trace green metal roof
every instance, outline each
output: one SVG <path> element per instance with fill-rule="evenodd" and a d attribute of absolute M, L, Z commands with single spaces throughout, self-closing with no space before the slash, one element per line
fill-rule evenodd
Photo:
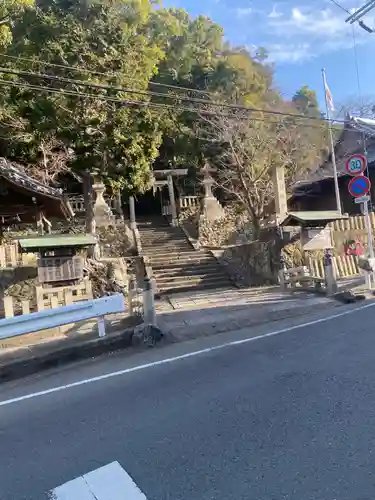
<path fill-rule="evenodd" d="M 281 225 L 286 226 L 292 226 L 301 225 L 310 226 L 308 225 L 316 226 L 320 224 L 326 224 L 333 221 L 337 220 L 348 219 L 348 215 L 344 214 L 345 215 L 341 214 L 337 211 L 297 211 L 293 212 L 289 212 L 287 216 L 284 220 Z"/>
<path fill-rule="evenodd" d="M 93 235 L 87 234 L 76 235 L 68 234 L 61 235 L 50 235 L 34 237 L 24 238 L 19 240 L 19 244 L 22 250 L 35 250 L 43 248 L 76 247 L 82 247 L 91 246 L 96 244 L 96 239 Z"/>

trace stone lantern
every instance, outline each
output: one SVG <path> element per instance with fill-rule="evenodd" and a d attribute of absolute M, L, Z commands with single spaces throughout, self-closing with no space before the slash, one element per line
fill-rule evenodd
<path fill-rule="evenodd" d="M 215 169 L 211 168 L 208 164 L 206 164 L 201 170 L 203 177 L 202 183 L 204 188 L 204 193 L 203 198 L 201 203 L 202 215 L 206 221 L 213 221 L 224 216 L 224 212 L 223 208 L 219 202 L 214 195 L 212 189 L 214 182 L 214 180 L 210 174 L 215 172 Z"/>
<path fill-rule="evenodd" d="M 93 184 L 92 188 L 95 198 L 93 209 L 93 214 L 96 227 L 107 227 L 114 224 L 114 216 L 111 209 L 105 200 L 104 196 L 106 189 L 105 184 L 101 181 L 97 181 Z"/>

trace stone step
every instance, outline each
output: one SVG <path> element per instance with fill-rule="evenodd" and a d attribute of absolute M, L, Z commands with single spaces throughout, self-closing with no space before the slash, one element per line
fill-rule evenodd
<path fill-rule="evenodd" d="M 162 225 L 157 222 L 152 224 L 139 224 L 139 229 L 143 252 L 149 258 L 159 293 L 183 293 L 197 290 L 201 290 L 222 288 L 232 288 L 232 283 L 221 267 L 217 260 L 210 253 L 203 250 L 195 250 L 180 228 Z"/>
<path fill-rule="evenodd" d="M 164 240 L 154 240 L 149 242 L 145 242 L 141 237 L 141 243 L 143 248 L 152 248 L 156 246 L 156 247 L 160 248 L 168 246 L 173 246 L 183 248 L 187 248 L 192 249 L 193 247 L 188 242 L 184 241 L 180 242 L 181 241 L 176 241 L 172 239 L 163 241 Z"/>
<path fill-rule="evenodd" d="M 184 275 L 188 274 L 197 273 L 213 272 L 219 270 L 222 274 L 223 271 L 218 263 L 214 262 L 206 262 L 208 263 L 196 264 L 189 264 L 185 266 L 174 266 L 176 265 L 168 266 L 153 266 L 152 269 L 155 276 L 172 276 L 184 274 Z"/>
<path fill-rule="evenodd" d="M 150 251 L 150 257 L 154 256 L 157 257 L 165 257 L 171 254 L 177 255 L 188 256 L 207 256 L 213 258 L 212 254 L 203 251 L 195 250 L 192 247 L 184 249 L 177 249 L 176 251 L 161 249 L 157 252 L 155 251 L 155 247 L 149 249 Z"/>
<path fill-rule="evenodd" d="M 159 287 L 157 292 L 161 295 L 166 294 L 170 295 L 174 293 L 178 294 L 180 293 L 184 293 L 208 290 L 210 289 L 227 288 L 231 288 L 234 286 L 227 280 L 219 281 L 217 280 L 212 282 L 202 282 L 193 284 L 191 283 L 180 284 L 178 285 L 174 284 L 170 287 Z"/>
<path fill-rule="evenodd" d="M 217 262 L 211 256 L 199 255 L 194 255 L 194 256 L 187 254 L 188 255 L 174 254 L 171 253 L 166 255 L 161 256 L 157 255 L 150 258 L 150 262 L 151 266 L 162 267 L 164 263 L 166 265 L 170 265 L 174 264 L 175 266 L 200 264 L 208 262 Z"/>
<path fill-rule="evenodd" d="M 173 284 L 182 282 L 183 283 L 192 283 L 204 281 L 217 281 L 224 280 L 229 281 L 229 278 L 222 273 L 219 269 L 217 272 L 204 273 L 188 275 L 184 274 L 177 275 L 172 277 L 170 276 L 155 276 L 157 284 L 161 286 L 168 284 Z"/>
<path fill-rule="evenodd" d="M 156 244 L 148 246 L 142 243 L 142 248 L 145 250 L 151 250 L 154 252 L 158 251 L 162 252 L 170 249 L 174 249 L 177 251 L 183 251 L 181 252 L 191 251 L 189 252 L 196 251 L 189 245 L 182 245 L 169 243 L 164 245 Z"/>

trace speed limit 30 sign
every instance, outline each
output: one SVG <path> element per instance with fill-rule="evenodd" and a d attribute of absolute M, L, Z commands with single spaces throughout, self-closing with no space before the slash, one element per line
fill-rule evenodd
<path fill-rule="evenodd" d="M 365 170 L 367 165 L 367 161 L 366 156 L 365 156 L 361 154 L 353 154 L 355 155 L 351 155 L 346 161 L 346 165 L 345 163 L 347 173 L 352 176 L 358 176 L 362 174 Z"/>

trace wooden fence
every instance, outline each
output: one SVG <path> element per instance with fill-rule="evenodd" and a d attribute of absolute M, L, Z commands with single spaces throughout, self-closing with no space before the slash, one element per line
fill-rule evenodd
<path fill-rule="evenodd" d="M 81 194 L 76 196 L 70 196 L 69 195 L 68 200 L 74 213 L 77 214 L 84 214 L 85 212 L 85 205 L 84 198 Z M 105 197 L 105 200 L 111 209 L 114 210 L 116 209 L 116 200 L 113 198 L 109 197 Z"/>
<path fill-rule="evenodd" d="M 332 258 L 333 265 L 336 277 L 341 278 L 360 275 L 360 269 L 358 266 L 358 257 L 354 256 L 337 256 Z M 317 260 L 315 259 L 309 258 L 308 266 L 312 275 L 314 276 L 324 278 L 324 268 L 322 259 Z"/>
<path fill-rule="evenodd" d="M 328 227 L 335 231 L 358 230 L 366 230 L 365 221 L 365 217 L 361 215 L 357 216 L 351 216 L 345 220 L 337 220 L 328 224 Z M 375 212 L 370 212 L 369 214 L 372 227 L 375 229 Z"/>
<path fill-rule="evenodd" d="M 199 205 L 199 197 L 195 196 L 181 196 L 179 199 L 179 205 L 180 209 L 188 208 L 191 207 L 195 207 Z"/>
<path fill-rule="evenodd" d="M 93 297 L 91 281 L 85 280 L 80 284 L 72 286 L 49 288 L 36 287 L 36 300 L 18 300 L 10 296 L 5 296 L 3 299 L 3 307 L 5 317 L 12 317 L 16 315 L 26 314 L 47 309 L 51 309 L 83 300 L 91 300 Z"/>

